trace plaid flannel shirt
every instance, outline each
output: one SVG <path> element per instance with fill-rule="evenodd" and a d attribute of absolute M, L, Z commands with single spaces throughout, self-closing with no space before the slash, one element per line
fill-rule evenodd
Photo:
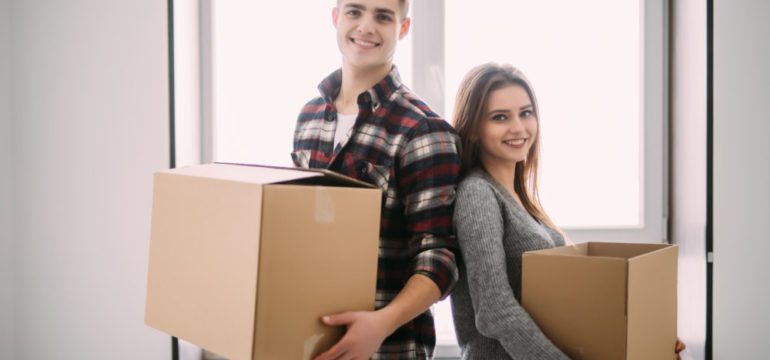
<path fill-rule="evenodd" d="M 296 166 L 309 168 L 324 168 L 377 185 L 383 189 L 376 301 L 376 308 L 380 309 L 390 303 L 414 274 L 424 274 L 436 283 L 444 299 L 451 291 L 459 278 L 454 252 L 458 248 L 452 225 L 452 215 L 460 161 L 458 153 L 459 144 L 455 130 L 402 84 L 395 65 L 384 79 L 358 96 L 359 113 L 354 126 L 335 149 L 334 138 L 337 122 L 334 101 L 341 88 L 341 69 L 335 72 L 321 82 L 319 89 L 322 95 L 306 104 L 299 115 L 294 136 L 294 149 L 292 157 Z M 373 359 L 423 359 L 432 357 L 435 341 L 435 330 L 432 316 L 429 310 L 401 327 L 385 340 Z"/>

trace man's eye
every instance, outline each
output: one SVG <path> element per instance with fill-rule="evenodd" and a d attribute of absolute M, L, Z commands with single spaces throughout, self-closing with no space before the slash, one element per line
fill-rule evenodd
<path fill-rule="evenodd" d="M 388 22 L 392 20 L 392 18 L 390 16 L 381 14 L 377 16 L 377 20 L 383 22 Z"/>
<path fill-rule="evenodd" d="M 360 10 L 354 9 L 352 9 L 347 11 L 347 15 L 352 16 L 359 16 L 360 14 Z"/>

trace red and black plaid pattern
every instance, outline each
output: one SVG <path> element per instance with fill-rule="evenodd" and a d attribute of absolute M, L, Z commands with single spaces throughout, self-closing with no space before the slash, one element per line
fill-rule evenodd
<path fill-rule="evenodd" d="M 442 299 L 450 293 L 459 277 L 454 252 L 457 248 L 451 221 L 460 161 L 458 153 L 459 143 L 454 129 L 400 82 L 398 71 L 394 66 L 390 74 L 373 87 L 358 96 L 359 114 L 346 142 L 335 150 L 334 137 L 337 121 L 333 101 L 339 93 L 341 82 L 341 70 L 334 72 L 319 85 L 321 96 L 307 103 L 299 115 L 294 136 L 294 151 L 292 155 L 295 165 L 302 167 L 329 169 L 379 186 L 383 191 L 376 303 L 378 310 L 392 301 L 413 274 L 422 274 L 433 280 L 442 292 Z M 432 357 L 435 341 L 435 331 L 432 315 L 426 311 L 388 337 L 372 359 L 420 359 Z"/>

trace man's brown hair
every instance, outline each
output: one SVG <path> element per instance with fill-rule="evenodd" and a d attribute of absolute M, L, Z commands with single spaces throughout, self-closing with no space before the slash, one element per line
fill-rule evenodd
<path fill-rule="evenodd" d="M 411 0 L 399 0 L 399 5 L 400 19 L 398 20 L 403 21 L 408 16 Z M 337 0 L 337 4 L 339 5 L 339 0 Z"/>

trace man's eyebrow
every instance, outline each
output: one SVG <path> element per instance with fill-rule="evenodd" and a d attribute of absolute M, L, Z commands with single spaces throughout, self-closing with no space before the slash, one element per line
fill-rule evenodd
<path fill-rule="evenodd" d="M 376 8 L 375 11 L 377 13 L 384 13 L 393 16 L 395 16 L 395 11 L 387 8 Z"/>
<path fill-rule="evenodd" d="M 360 10 L 365 10 L 366 8 L 364 5 L 355 3 L 348 3 L 344 5 L 344 8 L 354 8 Z"/>
<path fill-rule="evenodd" d="M 380 14 L 384 13 L 395 17 L 396 13 L 394 10 L 387 8 L 375 8 L 375 12 Z M 365 11 L 366 10 L 366 6 L 356 3 L 348 3 L 344 5 L 344 8 L 353 8 L 358 10 Z"/>

